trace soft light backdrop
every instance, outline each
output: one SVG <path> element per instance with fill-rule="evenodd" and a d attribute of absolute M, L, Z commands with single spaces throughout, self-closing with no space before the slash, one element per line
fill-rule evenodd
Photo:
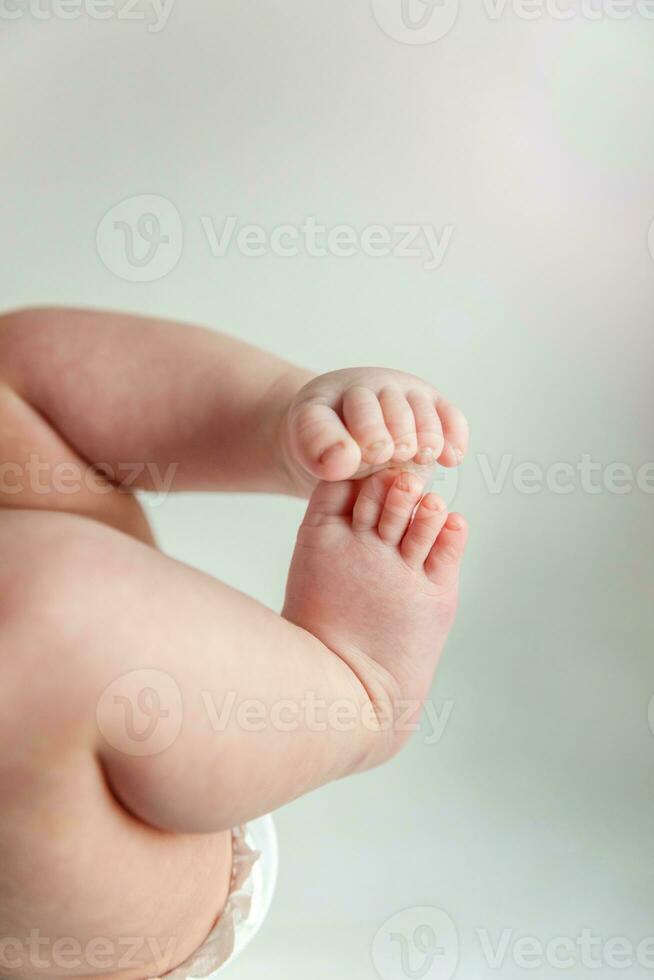
<path fill-rule="evenodd" d="M 473 433 L 471 457 L 447 491 L 472 524 L 460 613 L 434 688 L 436 706 L 453 708 L 445 732 L 436 746 L 419 736 L 406 753 L 384 769 L 324 789 L 278 815 L 282 860 L 277 903 L 259 939 L 226 975 L 243 980 L 372 979 L 372 938 L 390 915 L 413 906 L 437 906 L 455 922 L 461 948 L 457 978 L 513 980 L 526 975 L 511 952 L 516 937 L 578 937 L 585 926 L 604 941 L 623 936 L 635 945 L 654 933 L 654 739 L 647 720 L 653 690 L 654 497 L 650 491 L 588 493 L 577 473 L 571 493 L 529 492 L 513 480 L 518 464 L 599 463 L 598 482 L 615 461 L 637 469 L 654 458 L 652 389 L 654 269 L 647 233 L 654 215 L 654 22 L 641 16 L 526 20 L 511 8 L 494 20 L 480 2 L 465 3 L 451 32 L 430 44 L 408 44 L 383 32 L 366 0 L 178 0 L 161 32 L 149 32 L 148 21 L 0 19 L 2 305 L 81 304 L 163 315 L 224 329 L 319 371 L 363 363 L 386 364 L 426 376 L 468 411 Z M 151 503 L 152 518 L 164 549 L 279 608 L 301 502 L 260 496 L 190 497 Z M 201 219 L 212 219 L 218 234 L 229 214 L 245 225 L 298 225 L 309 215 L 327 226 L 426 224 L 453 232 L 442 266 L 426 272 L 422 258 L 378 257 L 212 255 Z M 127 281 L 107 266 L 120 261 L 121 239 L 96 246 L 96 229 L 111 207 L 136 195 L 158 195 L 178 209 L 184 232 L 169 243 L 179 261 L 167 275 L 150 282 Z M 503 967 L 491 969 L 477 930 L 499 943 L 503 930 L 514 930 Z M 596 971 L 579 963 L 568 973 L 582 980 L 616 975 L 606 955 Z M 653 972 L 638 963 L 620 975 L 641 978 Z M 427 977 L 450 978 L 437 961 Z M 492 489 L 504 458 L 506 483 Z M 552 977 L 546 964 L 529 975 Z"/>

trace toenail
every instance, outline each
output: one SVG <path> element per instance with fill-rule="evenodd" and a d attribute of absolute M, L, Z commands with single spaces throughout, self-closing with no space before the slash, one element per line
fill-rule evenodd
<path fill-rule="evenodd" d="M 435 450 L 431 447 L 423 447 L 418 450 L 416 457 L 422 460 L 433 460 L 435 457 Z"/>
<path fill-rule="evenodd" d="M 343 442 L 338 442 L 323 452 L 320 457 L 319 462 L 324 465 L 332 461 L 337 456 L 341 454 L 346 447 Z"/>
<path fill-rule="evenodd" d="M 396 445 L 396 451 L 402 453 L 411 452 L 411 446 L 406 443 L 400 443 Z"/>
<path fill-rule="evenodd" d="M 388 449 L 390 445 L 388 441 L 380 441 L 372 444 L 368 446 L 366 451 L 368 456 L 377 457 Z"/>
<path fill-rule="evenodd" d="M 427 496 L 422 501 L 423 505 L 428 509 L 435 511 L 441 511 L 445 509 L 445 505 L 441 499 L 437 497 L 431 497 Z"/>

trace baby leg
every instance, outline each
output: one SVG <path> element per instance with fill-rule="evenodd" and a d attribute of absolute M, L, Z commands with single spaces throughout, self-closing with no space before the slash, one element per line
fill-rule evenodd
<path fill-rule="evenodd" d="M 148 543 L 154 543 L 150 528 L 136 497 L 125 488 L 121 489 L 86 462 L 36 410 L 6 385 L 0 384 L 0 508 L 64 511 L 89 517 L 130 534 Z"/>
<path fill-rule="evenodd" d="M 105 976 L 133 979 L 166 973 L 201 945 L 220 912 L 228 890 L 231 866 L 229 829 L 358 766 L 375 736 L 367 732 L 341 732 L 309 724 L 304 716 L 288 725 L 289 708 L 308 696 L 327 705 L 340 700 L 364 704 L 367 695 L 350 670 L 316 639 L 240 594 L 124 535 L 96 522 L 70 515 L 25 510 L 0 512 L 0 840 L 0 976 Z"/>

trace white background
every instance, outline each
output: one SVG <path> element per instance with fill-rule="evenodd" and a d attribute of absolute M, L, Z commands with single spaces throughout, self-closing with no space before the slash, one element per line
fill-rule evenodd
<path fill-rule="evenodd" d="M 437 746 L 420 739 L 386 768 L 321 790 L 278 814 L 282 864 L 277 901 L 259 939 L 227 974 L 240 980 L 372 979 L 371 942 L 385 919 L 410 906 L 437 906 L 454 920 L 460 942 L 459 978 L 523 977 L 510 952 L 502 969 L 492 970 L 482 955 L 476 929 L 539 938 L 576 937 L 585 926 L 604 940 L 624 936 L 635 944 L 654 933 L 654 738 L 648 725 L 648 703 L 654 692 L 652 601 L 654 581 L 654 496 L 641 491 L 587 493 L 578 478 L 571 493 L 520 493 L 509 474 L 502 491 L 492 493 L 483 467 L 525 463 L 625 462 L 635 469 L 654 458 L 652 381 L 654 269 L 647 233 L 654 214 L 654 22 L 641 16 L 526 20 L 510 8 L 494 20 L 477 0 L 466 1 L 451 32 L 431 44 L 409 44 L 384 34 L 366 0 L 177 0 L 163 31 L 148 31 L 153 12 L 142 3 L 145 20 L 0 19 L 1 305 L 80 304 L 143 312 L 216 326 L 319 371 L 364 363 L 384 364 L 424 375 L 466 410 L 473 429 L 472 453 L 457 482 L 456 503 L 472 524 L 460 613 L 433 691 L 437 706 L 454 702 L 448 727 Z M 282 498 L 227 496 L 168 499 L 151 510 L 165 550 L 278 608 L 302 503 Z M 204 214 L 220 229 L 227 215 L 271 229 L 313 215 L 325 225 L 453 225 L 453 239 L 441 268 L 428 273 L 417 258 L 212 255 L 200 222 Z M 125 281 L 108 269 L 96 250 L 96 230 L 106 212 L 126 197 L 161 195 L 177 207 L 183 230 L 176 267 L 155 282 Z M 568 970 L 573 977 L 652 976 L 644 966 L 621 970 Z M 548 966 L 527 972 L 537 978 L 562 975 Z"/>

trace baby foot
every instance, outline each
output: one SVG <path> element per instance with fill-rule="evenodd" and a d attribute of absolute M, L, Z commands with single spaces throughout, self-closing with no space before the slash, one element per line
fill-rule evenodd
<path fill-rule="evenodd" d="M 459 573 L 468 530 L 463 516 L 448 513 L 443 501 L 433 492 L 422 496 L 423 483 L 415 474 L 387 468 L 361 482 L 321 483 L 314 492 L 299 534 L 290 570 L 283 616 L 315 635 L 352 668 L 380 714 L 395 716 L 399 702 L 413 702 L 415 718 L 419 713 L 456 611 Z M 393 733 L 392 753 L 407 739 Z"/>
<path fill-rule="evenodd" d="M 288 410 L 283 431 L 282 454 L 295 485 L 303 492 L 310 492 L 318 480 L 335 481 L 364 477 L 384 467 L 407 464 L 410 460 L 420 467 L 431 467 L 437 462 L 445 466 L 455 466 L 463 459 L 468 443 L 468 425 L 462 413 L 424 381 L 403 372 L 379 368 L 359 368 L 335 371 L 314 379 L 301 389 Z"/>

